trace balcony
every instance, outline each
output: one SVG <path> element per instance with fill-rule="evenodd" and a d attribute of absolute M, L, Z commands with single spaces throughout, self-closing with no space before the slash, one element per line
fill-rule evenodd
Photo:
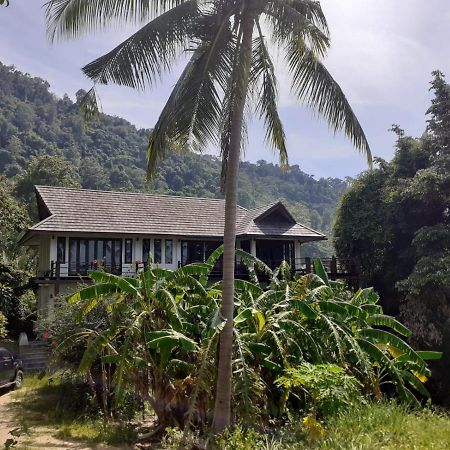
<path fill-rule="evenodd" d="M 147 268 L 147 263 L 137 264 L 103 264 L 95 261 L 83 263 L 84 262 L 72 263 L 63 263 L 52 261 L 49 270 L 41 274 L 35 278 L 36 281 L 53 280 L 71 280 L 87 278 L 89 270 L 100 270 L 117 275 L 130 276 L 135 276 L 138 271 Z M 354 280 L 358 280 L 360 271 L 354 261 L 333 257 L 329 258 L 319 258 L 330 279 L 334 280 L 339 279 Z M 312 258 L 307 257 L 303 258 L 293 259 L 290 263 L 293 273 L 301 275 L 309 274 L 314 272 Z M 238 278 L 248 279 L 248 270 L 245 264 L 238 260 L 235 262 L 235 276 Z M 220 259 L 216 264 L 211 272 L 211 278 L 219 279 L 222 275 L 222 262 Z M 263 262 L 272 270 L 281 264 L 282 260 L 267 260 Z M 257 273 L 261 280 L 267 278 L 263 271 L 257 269 Z M 181 263 L 177 264 L 180 268 Z"/>

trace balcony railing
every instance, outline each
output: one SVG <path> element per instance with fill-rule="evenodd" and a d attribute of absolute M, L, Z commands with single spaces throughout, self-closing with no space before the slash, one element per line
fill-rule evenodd
<path fill-rule="evenodd" d="M 79 263 L 70 263 L 62 264 L 53 260 L 49 271 L 41 275 L 41 278 L 48 278 L 53 279 L 86 277 L 89 270 L 103 270 L 108 273 L 119 275 L 131 275 L 138 272 L 141 269 L 147 269 L 146 263 L 128 265 L 127 271 L 123 272 L 122 264 L 104 264 L 100 262 Z M 331 279 L 341 279 L 339 278 L 358 279 L 360 271 L 354 261 L 347 259 L 339 259 L 335 257 L 329 258 L 320 258 L 326 272 Z M 305 257 L 307 258 L 300 258 L 290 261 L 291 270 L 296 273 L 303 275 L 313 273 L 313 258 Z M 248 267 L 242 262 L 237 260 L 235 264 L 235 277 L 248 277 Z M 219 278 L 222 274 L 222 261 L 218 261 L 211 272 L 212 277 Z M 273 269 L 279 266 L 282 262 L 281 258 L 280 260 L 269 260 L 263 261 L 266 265 Z M 265 276 L 264 272 L 256 268 L 257 274 L 262 277 Z"/>

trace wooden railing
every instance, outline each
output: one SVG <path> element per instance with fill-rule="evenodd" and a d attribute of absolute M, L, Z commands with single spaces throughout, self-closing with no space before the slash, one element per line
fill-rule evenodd
<path fill-rule="evenodd" d="M 331 279 L 359 279 L 360 270 L 355 262 L 349 259 L 341 259 L 334 257 L 328 258 L 319 258 L 323 265 L 326 272 Z M 106 272 L 121 275 L 123 266 L 115 264 L 92 263 L 67 263 L 66 276 L 71 278 L 75 277 L 86 276 L 89 270 L 94 270 L 101 269 Z M 296 259 L 289 262 L 293 272 L 304 275 L 314 273 L 313 262 L 313 258 L 306 257 Z M 43 274 L 43 278 L 49 278 L 59 280 L 61 277 L 61 263 L 57 261 L 52 261 L 50 269 L 47 273 Z M 248 275 L 248 271 L 245 264 L 236 260 L 235 269 L 235 276 L 244 277 Z M 220 277 L 222 273 L 222 264 L 219 260 L 211 272 L 211 276 Z M 277 267 L 281 264 L 282 260 L 267 260 L 263 262 L 273 269 Z M 141 268 L 146 268 L 147 264 L 135 265 L 136 272 Z"/>

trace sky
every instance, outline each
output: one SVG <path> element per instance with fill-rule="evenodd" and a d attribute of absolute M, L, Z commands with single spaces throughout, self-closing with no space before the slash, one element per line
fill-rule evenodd
<path fill-rule="evenodd" d="M 390 160 L 394 151 L 395 136 L 389 129 L 392 124 L 399 124 L 409 135 L 420 136 L 425 128 L 425 113 L 429 106 L 432 95 L 428 90 L 432 71 L 438 69 L 447 74 L 450 81 L 450 0 L 322 0 L 321 4 L 329 23 L 331 34 L 331 48 L 325 61 L 325 65 L 344 90 L 365 131 L 374 155 Z M 81 73 L 81 67 L 110 50 L 133 32 L 133 27 L 123 25 L 77 39 L 50 44 L 46 36 L 43 6 L 43 0 L 12 0 L 8 8 L 0 7 L 0 61 L 32 75 L 46 79 L 51 84 L 51 91 L 61 97 L 66 92 L 72 99 L 79 88 L 88 90 L 92 84 Z M 282 58 L 275 63 L 280 86 L 279 108 L 285 127 L 291 164 L 298 164 L 302 170 L 317 177 L 353 177 L 367 168 L 366 159 L 355 150 L 346 138 L 329 130 L 325 121 L 317 117 L 298 102 L 289 90 L 289 78 Z M 137 92 L 125 87 L 105 86 L 99 90 L 103 112 L 125 118 L 138 127 L 152 128 L 174 84 L 181 65 L 166 75 L 153 91 Z M 249 139 L 244 156 L 244 160 L 255 161 L 263 159 L 277 163 L 276 155 L 264 144 L 264 129 L 255 117 L 249 124 Z"/>

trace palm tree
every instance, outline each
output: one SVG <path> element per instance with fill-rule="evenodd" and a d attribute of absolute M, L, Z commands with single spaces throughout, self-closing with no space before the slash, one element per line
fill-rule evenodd
<path fill-rule="evenodd" d="M 371 163 L 370 149 L 363 131 L 342 90 L 321 62 L 329 46 L 328 26 L 319 2 L 306 0 L 50 0 L 46 3 L 49 38 L 72 37 L 121 21 L 144 24 L 138 31 L 112 50 L 84 67 L 83 71 L 95 84 L 82 102 L 86 113 L 91 114 L 97 110 L 96 84 L 114 83 L 140 89 L 154 86 L 164 72 L 169 71 L 180 57 L 190 56 L 150 136 L 147 151 L 149 180 L 154 173 L 157 162 L 173 149 L 182 148 L 201 150 L 210 145 L 220 145 L 222 160 L 222 186 L 225 196 L 225 210 L 222 313 L 227 322 L 221 334 L 213 429 L 218 432 L 231 424 L 231 405 L 234 287 L 234 266 L 238 172 L 246 114 L 253 109 L 265 125 L 267 142 L 279 154 L 281 166 L 287 166 L 288 160 L 284 131 L 277 109 L 277 81 L 266 34 L 273 38 L 275 48 L 284 55 L 291 78 L 293 95 L 325 118 L 334 130 L 342 130 Z"/>

